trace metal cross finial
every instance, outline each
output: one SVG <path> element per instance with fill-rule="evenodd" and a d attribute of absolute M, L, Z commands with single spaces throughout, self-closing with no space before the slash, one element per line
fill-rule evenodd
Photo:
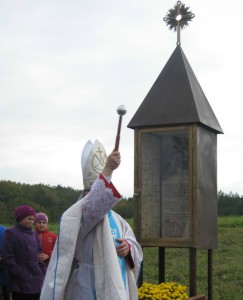
<path fill-rule="evenodd" d="M 165 21 L 167 26 L 169 26 L 169 29 L 172 30 L 177 31 L 177 45 L 179 45 L 181 44 L 180 37 L 180 30 L 184 28 L 189 25 L 188 22 L 192 20 L 195 16 L 191 11 L 189 11 L 190 8 L 185 6 L 185 4 L 182 4 L 181 1 L 178 1 L 176 5 L 175 5 L 173 9 L 169 9 L 169 10 L 166 16 L 163 20 Z"/>

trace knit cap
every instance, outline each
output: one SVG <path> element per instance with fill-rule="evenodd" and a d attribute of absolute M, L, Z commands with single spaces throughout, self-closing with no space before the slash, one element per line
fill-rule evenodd
<path fill-rule="evenodd" d="M 35 216 L 36 213 L 34 209 L 30 206 L 26 205 L 21 205 L 23 206 L 19 206 L 15 208 L 15 218 L 17 222 L 19 222 L 25 218 L 31 215 Z"/>
<path fill-rule="evenodd" d="M 46 221 L 48 224 L 48 217 L 45 213 L 41 212 L 37 213 L 36 212 L 34 223 L 35 225 L 37 222 L 43 220 L 41 221 Z"/>

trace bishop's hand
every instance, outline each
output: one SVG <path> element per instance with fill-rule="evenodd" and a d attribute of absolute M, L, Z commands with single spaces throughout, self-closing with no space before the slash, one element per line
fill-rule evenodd
<path fill-rule="evenodd" d="M 103 175 L 106 176 L 111 176 L 114 170 L 118 168 L 120 164 L 121 160 L 121 156 L 119 151 L 117 151 L 113 150 L 113 151 L 107 158 L 105 166 L 102 172 Z"/>

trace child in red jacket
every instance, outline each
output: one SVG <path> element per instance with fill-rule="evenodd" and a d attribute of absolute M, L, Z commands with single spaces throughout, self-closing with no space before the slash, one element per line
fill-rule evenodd
<path fill-rule="evenodd" d="M 42 248 L 42 252 L 39 256 L 39 260 L 43 262 L 46 268 L 47 269 L 50 259 L 57 238 L 57 234 L 48 231 L 48 217 L 45 213 L 39 212 L 40 213 L 36 213 L 35 218 L 34 225 L 35 223 L 35 230 L 37 231 L 40 242 Z"/>

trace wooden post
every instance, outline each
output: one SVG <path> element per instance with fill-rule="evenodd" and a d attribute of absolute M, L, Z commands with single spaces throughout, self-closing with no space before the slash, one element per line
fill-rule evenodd
<path fill-rule="evenodd" d="M 189 248 L 190 254 L 190 261 L 189 265 L 190 275 L 190 297 L 195 296 L 196 294 L 196 248 Z"/>
<path fill-rule="evenodd" d="M 159 247 L 159 283 L 164 282 L 165 282 L 165 247 Z"/>
<path fill-rule="evenodd" d="M 212 249 L 208 249 L 208 300 L 212 300 L 213 298 L 213 277 L 212 273 L 213 275 L 212 268 L 212 261 L 213 251 Z"/>
<path fill-rule="evenodd" d="M 140 287 L 143 283 L 143 261 L 142 261 L 140 270 L 138 280 L 138 287 Z M 143 246 L 142 249 L 143 251 Z"/>

